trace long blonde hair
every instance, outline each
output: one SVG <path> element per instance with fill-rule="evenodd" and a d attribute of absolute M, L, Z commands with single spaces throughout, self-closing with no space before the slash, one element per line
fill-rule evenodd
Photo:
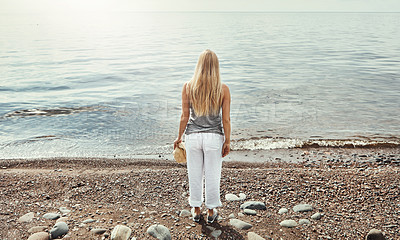
<path fill-rule="evenodd" d="M 189 82 L 189 87 L 190 91 L 189 98 L 196 115 L 198 116 L 213 115 L 218 115 L 222 101 L 222 84 L 220 79 L 219 66 L 219 62 L 216 54 L 208 49 L 203 51 L 199 57 L 197 65 L 194 74 L 192 78 Z"/>

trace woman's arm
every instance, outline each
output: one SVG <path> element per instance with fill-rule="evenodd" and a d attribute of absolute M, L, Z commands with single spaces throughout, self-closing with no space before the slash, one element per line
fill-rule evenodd
<path fill-rule="evenodd" d="M 187 85 L 187 83 L 186 82 L 183 86 L 182 93 L 182 113 L 181 115 L 179 128 L 178 137 L 174 142 L 174 150 L 181 141 L 182 143 L 182 137 L 187 125 L 187 123 L 189 119 L 190 112 L 189 107 L 189 100 L 188 95 L 186 91 Z"/>
<path fill-rule="evenodd" d="M 223 83 L 223 90 L 222 111 L 222 119 L 225 137 L 225 141 L 223 145 L 222 152 L 222 157 L 224 157 L 228 155 L 230 151 L 230 143 L 231 127 L 230 114 L 230 110 L 231 98 L 229 89 L 227 85 Z"/>

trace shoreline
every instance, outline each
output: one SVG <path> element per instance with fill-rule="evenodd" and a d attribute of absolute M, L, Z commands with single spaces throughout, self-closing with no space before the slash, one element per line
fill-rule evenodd
<path fill-rule="evenodd" d="M 332 160 L 340 162 L 342 157 L 351 156 L 352 161 L 373 162 L 381 155 L 396 155 L 394 162 L 399 163 L 400 159 L 400 146 L 392 147 L 385 146 L 385 147 L 377 146 L 379 147 L 314 147 L 274 149 L 239 150 L 231 150 L 230 154 L 223 159 L 223 162 L 233 162 L 260 163 L 277 162 L 298 163 L 310 160 L 312 160 L 318 156 L 317 160 Z M 50 157 L 14 158 L 0 158 L 0 166 L 6 162 L 31 161 L 43 161 L 57 159 L 64 161 L 70 159 L 79 160 L 83 164 L 87 161 L 99 160 L 102 161 L 112 161 L 116 160 L 137 162 L 145 164 L 148 161 L 168 160 L 165 162 L 175 162 L 172 153 L 166 154 L 132 155 L 129 157 L 114 156 L 114 157 L 78 157 L 74 156 Z M 346 159 L 341 160 L 346 161 Z"/>
<path fill-rule="evenodd" d="M 140 239 L 153 239 L 147 232 L 148 227 L 154 224 L 162 224 L 168 228 L 173 239 L 215 239 L 212 235 L 217 229 L 221 231 L 218 239 L 248 239 L 247 232 L 254 232 L 264 238 L 283 239 L 363 239 L 371 229 L 375 228 L 383 231 L 387 239 L 398 239 L 400 235 L 400 189 L 400 166 L 397 162 L 400 158 L 400 149 L 362 149 L 315 148 L 311 149 L 274 150 L 233 154 L 230 160 L 223 162 L 221 185 L 221 200 L 223 204 L 219 211 L 222 218 L 212 224 L 206 224 L 203 219 L 197 224 L 187 217 L 179 216 L 182 210 L 190 210 L 187 200 L 188 194 L 188 184 L 185 164 L 179 164 L 171 160 L 72 158 L 0 160 L 0 225 L 4 227 L 0 231 L 0 239 L 27 239 L 32 233 L 27 232 L 33 226 L 43 226 L 45 231 L 49 231 L 56 221 L 42 218 L 45 213 L 56 212 L 61 213 L 60 206 L 71 210 L 64 220 L 69 226 L 69 233 L 62 239 L 108 239 L 113 228 L 117 225 L 125 225 L 132 230 L 131 236 Z M 245 215 L 240 208 L 241 203 L 254 200 L 264 202 L 267 210 L 257 210 L 255 215 Z M 242 230 L 231 226 L 229 216 L 233 213 L 237 219 L 254 225 L 248 230 Z M 311 223 L 290 228 L 280 226 L 280 222 L 286 219 L 291 219 L 297 222 L 301 219 L 308 219 Z M 313 205 L 313 212 L 298 213 L 292 210 L 294 206 L 301 203 Z M 226 194 L 240 194 L 246 194 L 246 200 L 230 201 L 225 199 Z M 32 211 L 34 215 L 30 222 L 17 222 L 20 217 Z M 95 235 L 91 230 L 97 228 L 105 229 L 105 234 Z M 317 212 L 323 213 L 319 221 L 310 218 Z M 287 208 L 289 213 L 279 214 L 280 208 Z M 82 223 L 88 219 L 94 219 L 92 223 Z M 264 162 L 253 162 L 260 157 Z"/>

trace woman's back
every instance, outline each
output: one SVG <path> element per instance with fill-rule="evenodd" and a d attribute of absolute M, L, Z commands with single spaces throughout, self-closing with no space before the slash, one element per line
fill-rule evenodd
<path fill-rule="evenodd" d="M 215 133 L 219 134 L 224 135 L 222 125 L 221 108 L 219 110 L 217 115 L 213 115 L 197 116 L 191 104 L 190 105 L 190 116 L 185 133 L 187 135 L 198 132 L 211 133 Z"/>

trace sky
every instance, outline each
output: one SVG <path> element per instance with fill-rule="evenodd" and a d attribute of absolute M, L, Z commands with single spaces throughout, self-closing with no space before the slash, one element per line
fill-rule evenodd
<path fill-rule="evenodd" d="M 77 11 L 84 12 L 88 11 L 95 12 L 138 11 L 268 11 L 266 12 L 310 11 L 369 12 L 400 12 L 400 0 L 0 0 L 0 12 L 5 13 L 51 12 L 58 12 Z"/>

